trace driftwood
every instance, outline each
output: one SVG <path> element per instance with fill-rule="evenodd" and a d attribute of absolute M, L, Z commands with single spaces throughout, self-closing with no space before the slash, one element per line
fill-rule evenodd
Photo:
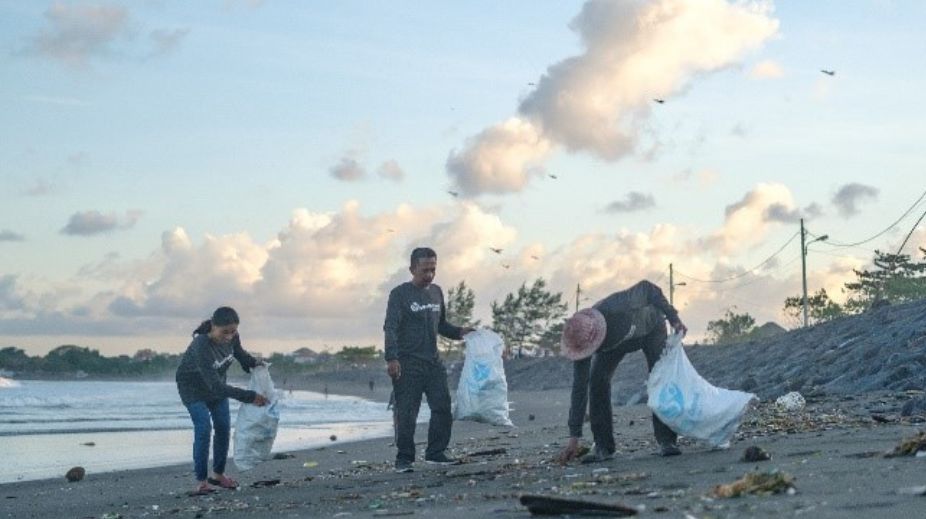
<path fill-rule="evenodd" d="M 604 503 L 535 495 L 521 495 L 520 500 L 521 504 L 527 507 L 532 515 L 559 515 L 602 516 L 623 517 L 636 515 L 638 511 L 634 508 L 619 504 Z"/>

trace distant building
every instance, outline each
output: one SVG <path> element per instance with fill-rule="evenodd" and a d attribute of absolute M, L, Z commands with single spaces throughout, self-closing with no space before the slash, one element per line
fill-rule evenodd
<path fill-rule="evenodd" d="M 309 348 L 305 347 L 293 351 L 290 355 L 295 363 L 300 364 L 315 364 L 322 360 L 320 354 Z"/>

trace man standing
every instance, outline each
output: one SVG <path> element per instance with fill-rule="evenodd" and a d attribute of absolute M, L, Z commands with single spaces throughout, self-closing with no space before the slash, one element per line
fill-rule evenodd
<path fill-rule="evenodd" d="M 598 462 L 611 459 L 615 453 L 611 400 L 611 379 L 619 363 L 625 354 L 642 349 L 650 371 L 665 347 L 667 336 L 665 320 L 680 334 L 688 330 L 679 318 L 677 310 L 669 304 L 658 286 L 644 280 L 626 290 L 614 293 L 594 305 L 578 312 L 566 322 L 562 337 L 562 354 L 574 361 L 574 376 L 569 417 L 570 440 L 557 458 L 562 463 L 577 457 L 587 404 L 595 448 L 581 461 L 586 462 Z M 655 436 L 663 456 L 677 455 L 681 453 L 676 444 L 677 435 L 654 414 L 652 418 Z"/>
<path fill-rule="evenodd" d="M 385 357 L 388 373 L 392 380 L 395 397 L 396 439 L 397 451 L 395 466 L 396 472 L 411 472 L 415 456 L 414 435 L 422 394 L 426 395 L 431 414 L 425 460 L 430 463 L 451 464 L 458 462 L 447 456 L 445 451 L 449 443 L 452 425 L 451 405 L 446 370 L 438 355 L 437 334 L 457 341 L 474 329 L 467 327 L 458 327 L 447 322 L 442 289 L 432 282 L 436 274 L 437 258 L 435 251 L 429 248 L 417 248 L 412 251 L 410 262 L 411 281 L 399 285 L 390 292 L 384 326 L 385 338 Z"/>

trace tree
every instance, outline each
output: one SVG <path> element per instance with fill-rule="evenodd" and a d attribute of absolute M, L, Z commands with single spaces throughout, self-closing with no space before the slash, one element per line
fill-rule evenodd
<path fill-rule="evenodd" d="M 856 313 L 866 310 L 876 301 L 882 300 L 892 303 L 906 302 L 926 297 L 926 262 L 914 262 L 909 255 L 885 253 L 876 250 L 873 262 L 874 270 L 854 270 L 857 280 L 843 285 L 848 295 L 845 307 L 849 313 Z M 926 249 L 919 249 L 926 257 Z"/>
<path fill-rule="evenodd" d="M 567 310 L 567 303 L 563 302 L 561 293 L 551 293 L 546 290 L 546 282 L 540 277 L 529 288 L 523 283 L 516 294 L 508 293 L 502 303 L 492 301 L 493 329 L 502 336 L 506 344 L 506 355 L 510 355 L 511 351 L 517 351 L 518 355 L 550 344 L 555 325 L 561 325 Z"/>
<path fill-rule="evenodd" d="M 463 327 L 476 327 L 480 324 L 479 320 L 473 320 L 473 312 L 475 300 L 475 296 L 473 290 L 465 285 L 465 281 L 461 281 L 458 285 L 449 289 L 447 294 L 446 307 L 446 319 L 452 324 Z M 460 348 L 463 343 L 460 341 L 456 341 L 439 336 L 439 342 L 449 354 L 455 347 Z"/>
<path fill-rule="evenodd" d="M 741 340 L 748 336 L 755 328 L 755 319 L 747 313 L 739 314 L 734 313 L 732 309 L 728 309 L 725 314 L 724 318 L 713 321 L 709 321 L 707 326 L 708 342 L 715 344 L 724 344 Z"/>
<path fill-rule="evenodd" d="M 815 294 L 807 298 L 808 308 L 808 324 L 818 324 L 847 314 L 846 310 L 840 305 L 831 300 L 825 290 L 822 288 Z M 792 320 L 799 325 L 803 323 L 803 296 L 794 296 L 785 298 L 784 307 L 784 311 Z"/>
<path fill-rule="evenodd" d="M 363 362 L 375 359 L 380 355 L 375 346 L 359 347 L 361 346 L 344 346 L 340 351 L 335 354 L 338 359 L 348 362 Z"/>

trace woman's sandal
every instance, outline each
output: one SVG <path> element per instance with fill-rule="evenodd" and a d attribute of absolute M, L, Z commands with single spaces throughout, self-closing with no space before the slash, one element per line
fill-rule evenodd
<path fill-rule="evenodd" d="M 205 496 L 210 494 L 216 491 L 216 489 L 212 487 L 207 483 L 203 483 L 196 488 L 188 494 L 191 496 Z"/>
<path fill-rule="evenodd" d="M 207 481 L 210 484 L 226 489 L 237 489 L 239 485 L 236 481 L 223 475 L 219 478 L 208 478 Z"/>

